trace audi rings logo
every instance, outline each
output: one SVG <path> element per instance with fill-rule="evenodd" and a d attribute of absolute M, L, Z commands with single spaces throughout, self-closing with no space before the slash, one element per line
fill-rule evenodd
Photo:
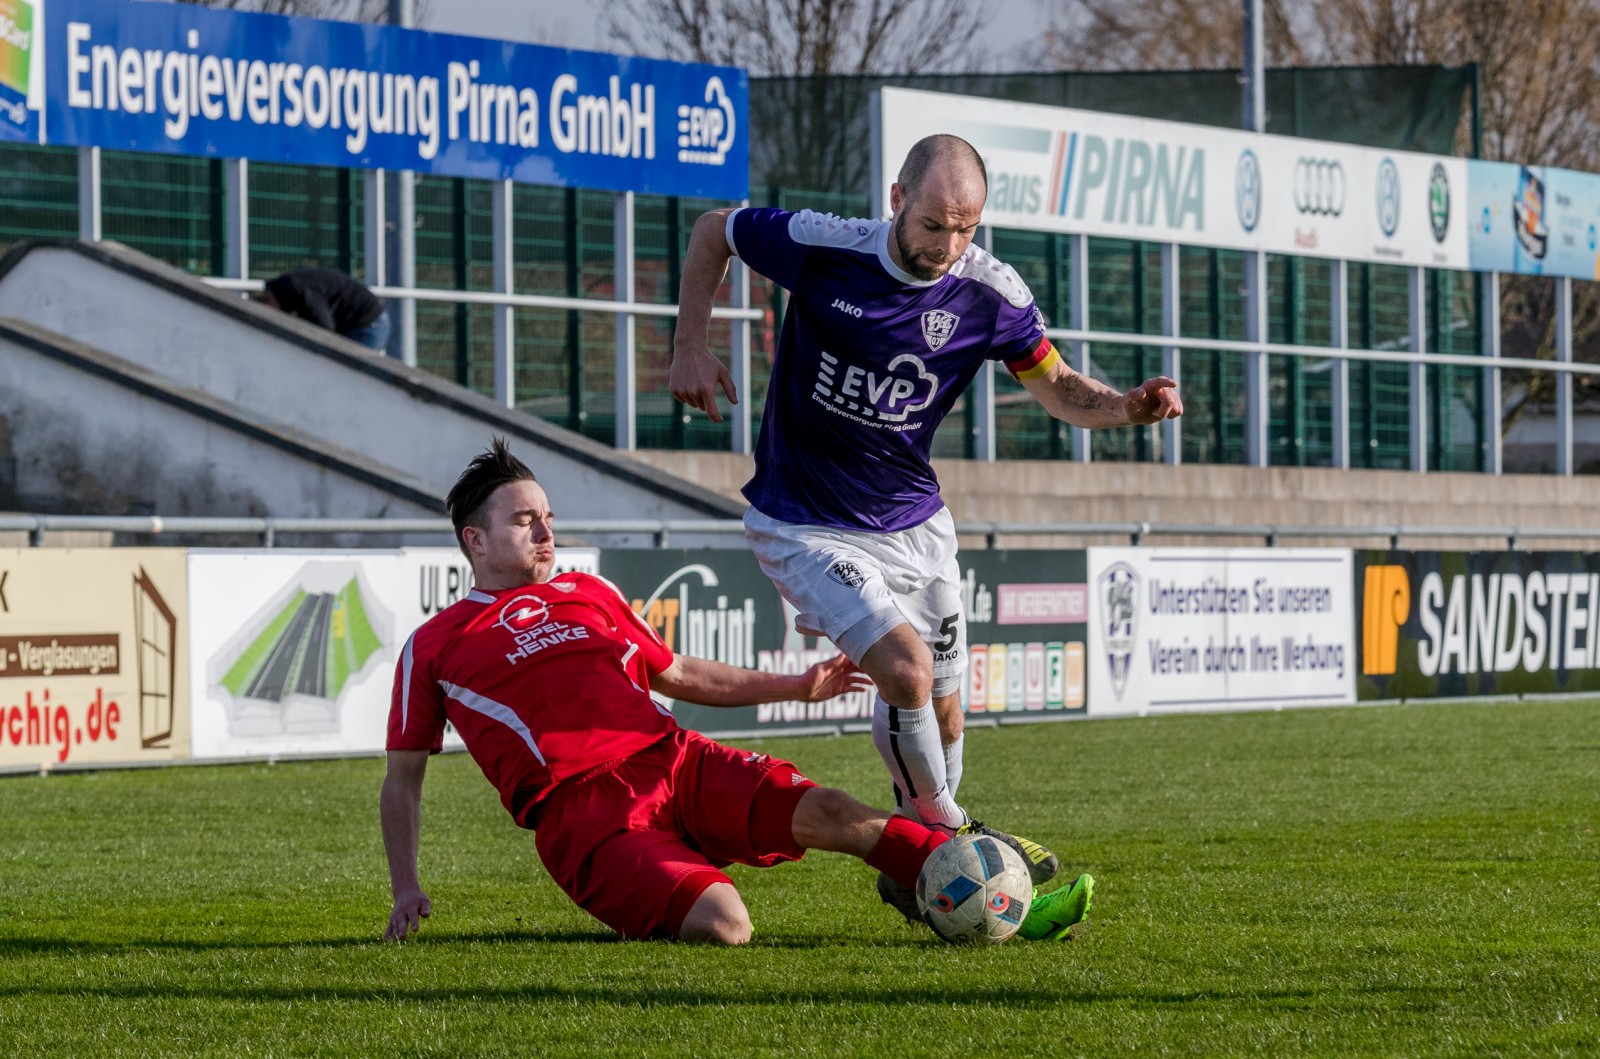
<path fill-rule="evenodd" d="M 1380 227 L 1385 237 L 1392 237 L 1398 229 L 1400 209 L 1400 179 L 1396 163 L 1391 158 L 1384 158 L 1377 169 L 1376 192 L 1377 215 Z"/>
<path fill-rule="evenodd" d="M 1336 160 L 1301 157 L 1295 163 L 1293 186 L 1294 203 L 1299 213 L 1325 217 L 1338 217 L 1342 215 L 1346 201 L 1346 177 L 1341 163 Z"/>
<path fill-rule="evenodd" d="M 1236 206 L 1240 223 L 1247 233 L 1253 231 L 1259 221 L 1262 191 L 1260 166 L 1256 157 L 1251 150 L 1245 150 L 1241 155 L 1236 166 Z"/>

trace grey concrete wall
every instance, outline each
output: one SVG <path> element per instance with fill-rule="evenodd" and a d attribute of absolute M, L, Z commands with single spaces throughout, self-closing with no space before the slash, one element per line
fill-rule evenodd
<path fill-rule="evenodd" d="M 1501 526 L 1600 529 L 1600 478 L 1511 475 L 1496 477 L 1475 474 L 1297 468 L 1254 468 L 1206 465 L 1172 466 L 1148 464 L 941 460 L 935 463 L 946 502 L 959 522 L 1046 523 L 1138 522 L 1219 525 L 1261 524 L 1341 527 L 1386 524 L 1425 526 Z M 753 470 L 751 458 L 721 453 L 645 452 L 640 458 L 734 498 Z M 1128 542 L 1125 538 L 1058 538 L 1022 535 L 1003 538 L 1013 546 L 1069 546 Z M 1411 547 L 1504 548 L 1501 538 L 1412 538 L 1402 543 Z M 1336 534 L 1304 544 L 1368 547 L 1385 546 L 1387 541 Z M 1526 546 L 1600 548 L 1600 541 L 1530 541 Z M 1158 537 L 1149 543 L 1216 543 L 1217 539 Z"/>
<path fill-rule="evenodd" d="M 164 387 L 156 376 L 123 370 L 109 358 L 61 342 L 53 354 L 38 333 L 27 334 L 0 319 L 0 508 L 93 514 L 240 515 L 294 517 L 439 517 L 440 511 L 420 481 L 392 477 L 387 470 L 353 455 L 314 450 L 306 440 L 237 414 L 215 399 Z"/>
<path fill-rule="evenodd" d="M 16 317 L 142 366 L 259 415 L 316 436 L 428 482 L 441 498 L 469 459 L 497 433 L 510 435 L 514 449 L 533 467 L 563 518 L 726 518 L 737 510 L 718 496 L 632 461 L 590 440 L 496 406 L 483 397 L 381 357 L 302 321 L 215 291 L 183 273 L 113 244 L 87 249 L 41 245 L 14 257 L 0 281 L 0 315 Z"/>

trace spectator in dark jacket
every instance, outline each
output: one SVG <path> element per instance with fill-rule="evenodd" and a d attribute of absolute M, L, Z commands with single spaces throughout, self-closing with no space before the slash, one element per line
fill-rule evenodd
<path fill-rule="evenodd" d="M 266 282 L 263 303 L 313 323 L 380 352 L 386 348 L 391 330 L 391 322 L 383 301 L 355 279 L 335 270 L 309 267 L 291 271 Z"/>

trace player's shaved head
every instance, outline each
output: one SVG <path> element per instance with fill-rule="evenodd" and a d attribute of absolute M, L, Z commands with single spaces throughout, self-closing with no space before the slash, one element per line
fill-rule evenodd
<path fill-rule="evenodd" d="M 975 185 L 981 200 L 987 196 L 987 173 L 982 158 L 969 142 L 951 134 L 934 134 L 917 141 L 908 152 L 897 178 L 907 200 L 917 201 L 930 173 L 937 173 L 942 187 L 952 190 L 962 190 Z"/>
<path fill-rule="evenodd" d="M 494 437 L 489 449 L 475 457 L 461 474 L 447 495 L 446 502 L 459 546 L 470 557 L 463 538 L 463 529 L 469 525 L 486 528 L 485 514 L 488 502 L 496 490 L 507 483 L 522 481 L 538 482 L 535 475 L 523 462 L 511 453 L 504 437 Z"/>

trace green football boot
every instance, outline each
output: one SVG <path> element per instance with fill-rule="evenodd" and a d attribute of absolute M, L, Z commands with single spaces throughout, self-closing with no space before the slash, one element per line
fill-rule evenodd
<path fill-rule="evenodd" d="M 1017 936 L 1030 941 L 1054 941 L 1065 940 L 1071 927 L 1086 920 L 1092 903 L 1094 880 L 1090 874 L 1081 874 L 1072 883 L 1044 895 L 1035 890 L 1028 913 L 1018 931 Z"/>
<path fill-rule="evenodd" d="M 957 835 L 989 836 L 1009 846 L 1017 852 L 1027 864 L 1032 884 L 1037 888 L 1055 877 L 1060 868 L 1059 858 L 1047 848 L 1036 842 L 995 829 L 968 817 L 967 822 L 950 833 Z"/>

